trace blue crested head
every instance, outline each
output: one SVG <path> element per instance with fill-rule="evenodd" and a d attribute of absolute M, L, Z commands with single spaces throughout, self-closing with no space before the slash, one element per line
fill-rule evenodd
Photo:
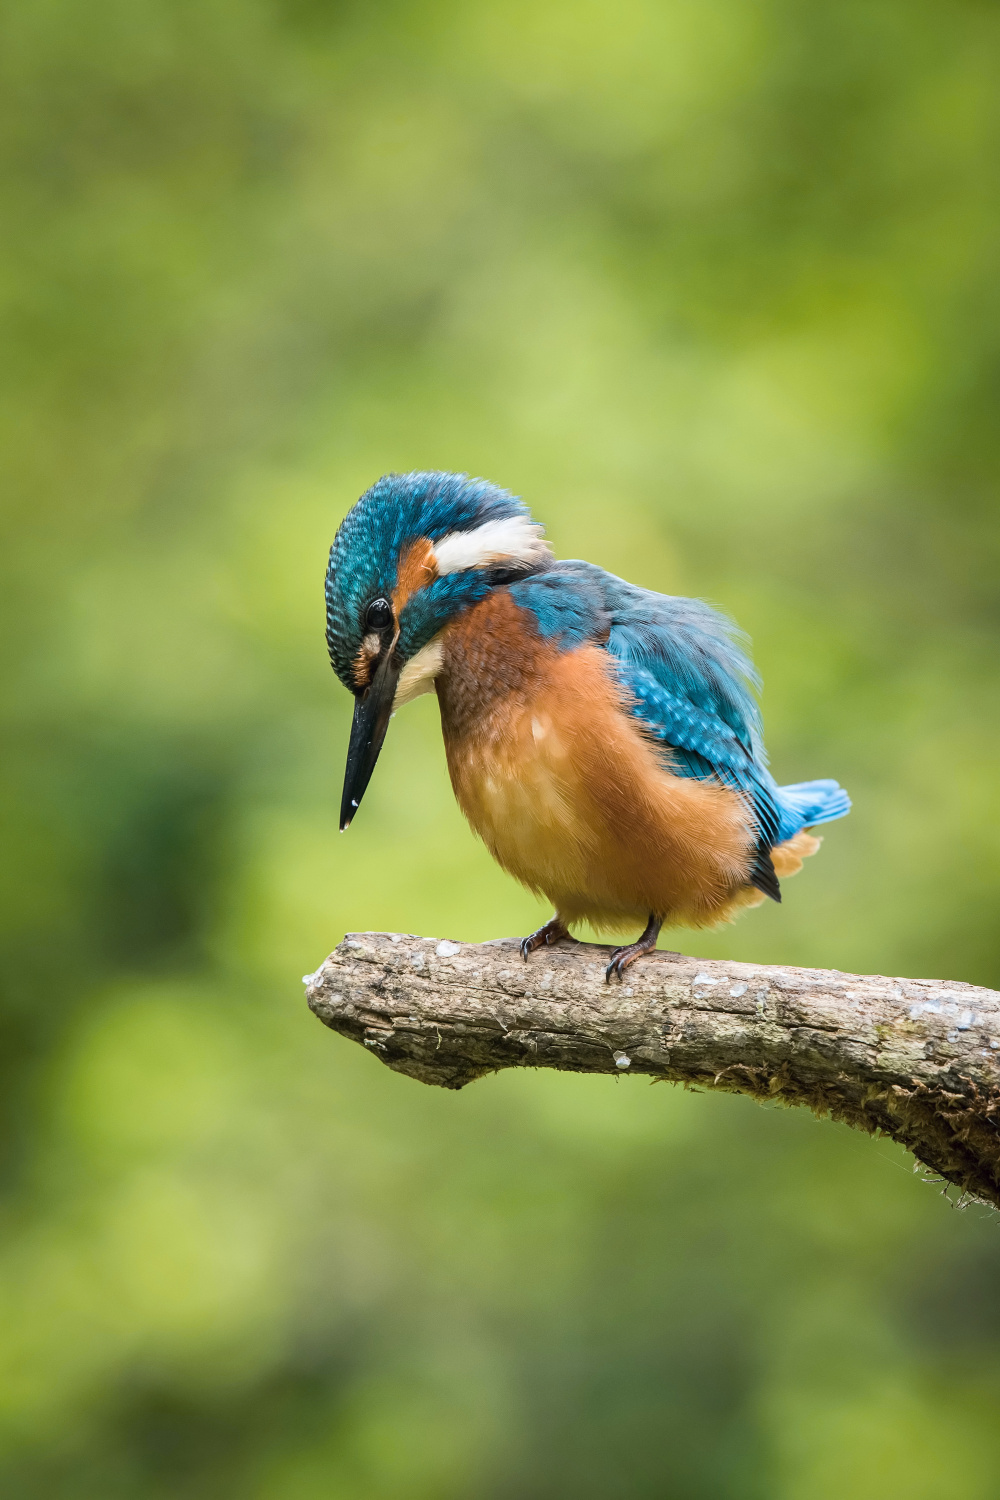
<path fill-rule="evenodd" d="M 548 567 L 552 555 L 523 501 L 486 480 L 440 471 L 385 475 L 360 498 L 340 525 L 332 546 L 326 580 L 327 645 L 334 670 L 357 699 L 340 823 L 346 828 L 370 778 L 397 696 L 401 675 L 458 612 L 483 598 L 490 589 Z"/>
<path fill-rule="evenodd" d="M 404 661 L 416 654 L 456 611 L 484 596 L 489 587 L 535 570 L 548 560 L 548 550 L 523 500 L 484 479 L 434 471 L 385 475 L 356 502 L 339 527 L 331 549 L 326 581 L 327 641 L 332 664 L 343 684 L 356 693 L 368 685 L 358 666 L 358 654 L 367 635 L 366 612 L 373 601 L 384 600 L 391 606 L 399 630 L 394 652 Z"/>

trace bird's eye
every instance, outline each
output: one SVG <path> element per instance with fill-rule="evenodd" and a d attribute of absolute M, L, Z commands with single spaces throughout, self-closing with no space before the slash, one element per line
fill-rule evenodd
<path fill-rule="evenodd" d="M 367 608 L 365 618 L 366 628 L 375 631 L 380 631 L 390 626 L 393 620 L 393 615 L 391 606 L 385 598 L 378 598 L 370 603 Z"/>

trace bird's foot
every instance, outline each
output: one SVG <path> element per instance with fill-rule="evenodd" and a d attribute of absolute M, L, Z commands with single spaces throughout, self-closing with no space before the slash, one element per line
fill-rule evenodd
<path fill-rule="evenodd" d="M 655 950 L 655 938 L 652 943 L 646 943 L 641 940 L 614 950 L 605 975 L 606 983 L 610 983 L 612 976 L 622 980 L 626 969 L 630 966 L 639 958 Z"/>
<path fill-rule="evenodd" d="M 627 968 L 639 958 L 654 951 L 663 920 L 651 915 L 647 927 L 640 938 L 634 943 L 620 947 L 614 950 L 605 975 L 606 983 L 610 983 L 613 974 L 621 981 Z"/>
<path fill-rule="evenodd" d="M 555 917 L 521 941 L 520 950 L 523 960 L 527 962 L 530 954 L 542 946 L 550 946 L 562 939 L 570 936 L 568 930 L 558 917 Z"/>

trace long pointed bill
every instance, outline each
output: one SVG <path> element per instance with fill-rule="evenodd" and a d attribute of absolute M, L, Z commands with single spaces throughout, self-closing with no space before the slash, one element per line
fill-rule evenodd
<path fill-rule="evenodd" d="M 400 668 L 391 649 L 379 666 L 365 695 L 356 702 L 349 744 L 340 818 L 341 832 L 348 828 L 359 806 L 372 775 L 388 729 Z"/>

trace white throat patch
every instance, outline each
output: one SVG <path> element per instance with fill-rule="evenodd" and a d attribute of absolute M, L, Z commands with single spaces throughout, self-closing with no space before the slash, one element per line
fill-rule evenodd
<path fill-rule="evenodd" d="M 393 713 L 419 696 L 432 690 L 436 677 L 440 674 L 443 663 L 442 637 L 438 635 L 429 642 L 406 663 L 400 674 L 393 703 Z"/>
<path fill-rule="evenodd" d="M 522 515 L 487 522 L 473 530 L 453 532 L 432 545 L 439 576 L 475 568 L 483 568 L 500 564 L 527 570 L 544 562 L 551 554 L 551 549 L 543 538 L 543 527 Z"/>

